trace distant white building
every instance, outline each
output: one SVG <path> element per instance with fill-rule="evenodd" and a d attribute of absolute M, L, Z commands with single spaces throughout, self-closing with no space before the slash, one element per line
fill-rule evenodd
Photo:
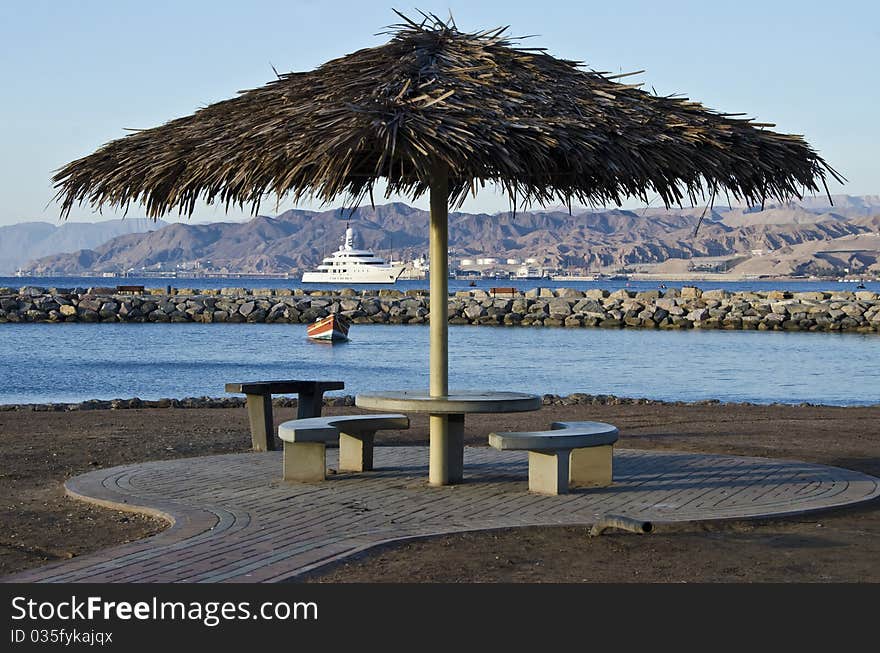
<path fill-rule="evenodd" d="M 465 266 L 471 266 L 475 264 L 475 263 L 474 259 L 464 258 L 460 260 L 460 265 Z"/>
<path fill-rule="evenodd" d="M 424 256 L 420 256 L 412 261 L 412 265 L 413 269 L 421 271 L 425 271 L 429 270 L 430 266 L 428 260 Z"/>
<path fill-rule="evenodd" d="M 547 276 L 543 270 L 539 268 L 531 267 L 527 265 L 523 265 L 515 271 L 513 275 L 513 278 L 524 280 L 533 279 L 541 279 Z"/>
<path fill-rule="evenodd" d="M 476 261 L 477 265 L 497 265 L 497 258 L 491 257 L 485 257 L 483 258 L 478 258 Z"/>
<path fill-rule="evenodd" d="M 510 258 L 506 259 L 506 264 L 509 265 L 520 265 L 521 263 L 520 259 L 514 258 Z"/>

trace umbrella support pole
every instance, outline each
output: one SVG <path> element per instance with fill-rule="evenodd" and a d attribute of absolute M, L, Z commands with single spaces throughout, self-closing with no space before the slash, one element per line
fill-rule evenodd
<path fill-rule="evenodd" d="M 438 163 L 434 168 L 430 185 L 430 386 L 430 396 L 448 396 L 448 167 Z M 450 430 L 450 417 L 445 415 L 430 415 L 430 448 L 429 481 L 430 485 L 446 485 L 460 480 L 462 472 L 460 463 L 462 447 L 461 440 L 463 428 L 456 423 Z"/>

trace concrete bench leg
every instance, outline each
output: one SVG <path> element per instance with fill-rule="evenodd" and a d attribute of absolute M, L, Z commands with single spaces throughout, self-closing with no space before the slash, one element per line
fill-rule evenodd
<path fill-rule="evenodd" d="M 283 450 L 283 477 L 284 481 L 301 482 L 323 481 L 326 477 L 326 449 L 324 443 L 295 443 L 285 442 Z"/>
<path fill-rule="evenodd" d="M 373 446 L 375 431 L 352 434 L 340 432 L 339 437 L 339 471 L 361 472 L 373 470 Z"/>
<path fill-rule="evenodd" d="M 268 451 L 274 451 L 274 428 L 271 395 L 264 395 L 247 394 L 246 399 L 247 407 L 252 437 L 252 449 L 257 452 Z"/>
<path fill-rule="evenodd" d="M 536 493 L 554 495 L 567 494 L 569 485 L 569 472 L 570 450 L 559 450 L 547 453 L 535 451 L 529 451 L 529 490 Z"/>
<path fill-rule="evenodd" d="M 608 445 L 575 449 L 571 451 L 570 460 L 570 474 L 569 483 L 570 487 L 604 487 L 612 484 L 612 463 L 613 445 Z"/>

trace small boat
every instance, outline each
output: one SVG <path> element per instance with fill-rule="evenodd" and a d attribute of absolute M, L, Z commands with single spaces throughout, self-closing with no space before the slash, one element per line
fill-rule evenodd
<path fill-rule="evenodd" d="M 336 314 L 332 314 L 307 326 L 307 337 L 313 340 L 335 342 L 348 340 L 348 334 L 350 323 L 348 319 L 341 315 Z"/>

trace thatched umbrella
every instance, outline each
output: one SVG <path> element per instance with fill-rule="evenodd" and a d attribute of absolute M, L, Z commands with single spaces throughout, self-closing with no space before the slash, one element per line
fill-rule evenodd
<path fill-rule="evenodd" d="M 332 60 L 310 72 L 285 74 L 270 83 L 161 126 L 133 133 L 63 167 L 54 177 L 65 216 L 76 203 L 125 207 L 139 201 L 153 218 L 175 210 L 192 215 L 198 200 L 250 207 L 256 213 L 263 197 L 317 198 L 328 202 L 341 195 L 363 202 L 379 179 L 385 178 L 388 191 L 416 198 L 429 192 L 431 212 L 430 242 L 431 396 L 447 395 L 448 209 L 489 181 L 502 185 L 515 204 L 558 200 L 603 205 L 656 193 L 668 207 L 721 191 L 752 204 L 771 198 L 785 200 L 824 185 L 826 174 L 838 177 L 800 136 L 771 132 L 762 124 L 711 111 L 685 98 L 657 96 L 546 53 L 543 49 L 517 47 L 504 28 L 468 34 L 430 14 L 420 24 L 402 16 L 388 43 Z M 432 463 L 432 483 L 445 483 L 444 462 Z M 446 428 L 432 420 L 432 440 L 445 441 Z"/>

